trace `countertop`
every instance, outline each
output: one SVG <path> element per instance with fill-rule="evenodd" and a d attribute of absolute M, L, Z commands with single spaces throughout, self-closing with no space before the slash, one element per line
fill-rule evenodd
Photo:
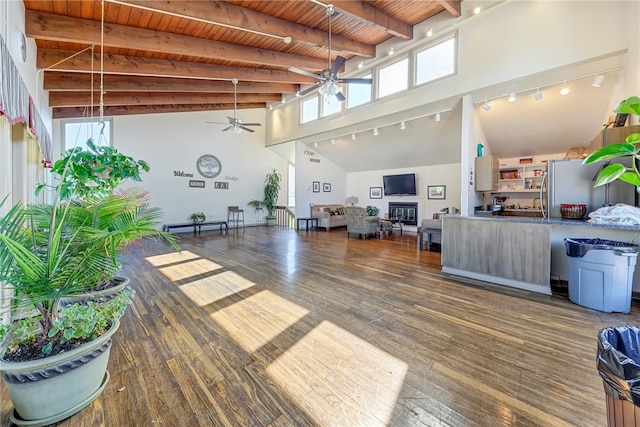
<path fill-rule="evenodd" d="M 521 223 L 541 223 L 553 225 L 586 227 L 615 229 L 620 230 L 629 230 L 640 231 L 640 226 L 621 225 L 619 224 L 591 223 L 586 220 L 577 220 L 557 218 L 545 218 L 547 219 L 532 217 L 504 216 L 497 215 L 489 216 L 465 216 L 449 214 L 445 214 L 440 217 L 446 219 L 468 219 L 482 221 L 516 222 Z"/>

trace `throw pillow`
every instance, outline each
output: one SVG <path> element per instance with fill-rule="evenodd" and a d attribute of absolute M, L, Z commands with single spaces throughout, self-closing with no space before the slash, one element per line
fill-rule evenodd
<path fill-rule="evenodd" d="M 325 207 L 324 209 L 323 207 L 323 212 L 330 213 L 331 213 L 331 209 L 329 207 Z"/>
<path fill-rule="evenodd" d="M 343 215 L 345 214 L 344 209 L 343 207 L 338 207 L 336 211 L 338 215 Z"/>

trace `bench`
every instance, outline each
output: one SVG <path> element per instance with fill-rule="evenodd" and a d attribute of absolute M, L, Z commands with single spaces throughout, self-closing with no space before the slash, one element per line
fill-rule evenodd
<path fill-rule="evenodd" d="M 219 220 L 215 221 L 206 221 L 202 223 L 196 224 L 192 222 L 185 223 L 163 224 L 163 231 L 170 232 L 174 229 L 193 227 L 194 236 L 196 236 L 196 230 L 198 235 L 201 234 L 201 230 L 202 226 L 219 226 L 220 232 L 222 235 L 222 228 L 224 225 L 226 233 L 228 230 L 228 226 L 227 221 L 223 220 Z"/>

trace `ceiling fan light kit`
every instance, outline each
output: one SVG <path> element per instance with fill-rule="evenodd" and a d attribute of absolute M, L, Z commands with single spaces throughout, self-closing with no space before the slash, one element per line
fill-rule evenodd
<path fill-rule="evenodd" d="M 206 123 L 221 124 L 227 124 L 231 125 L 221 130 L 224 131 L 232 130 L 233 133 L 237 135 L 242 133 L 243 131 L 252 132 L 250 133 L 256 132 L 249 127 L 256 126 L 261 126 L 261 123 L 243 123 L 237 116 L 237 89 L 238 79 L 234 78 L 232 82 L 234 86 L 234 114 L 232 118 L 227 115 L 228 123 L 218 122 L 208 122 Z"/>

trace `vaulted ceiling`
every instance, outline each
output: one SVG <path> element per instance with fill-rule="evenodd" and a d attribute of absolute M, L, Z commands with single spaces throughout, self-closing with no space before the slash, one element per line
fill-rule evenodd
<path fill-rule="evenodd" d="M 260 1 L 227 0 L 223 1 L 83 0 L 25 0 L 25 34 L 37 40 L 37 67 L 44 70 L 44 88 L 49 90 L 49 104 L 53 109 L 53 118 L 87 117 L 92 107 L 97 115 L 102 102 L 104 114 L 109 116 L 152 113 L 234 109 L 234 89 L 231 79 L 237 79 L 237 108 L 263 108 L 270 102 L 280 101 L 283 95 L 294 94 L 304 85 L 316 84 L 316 80 L 288 70 L 293 67 L 317 74 L 329 67 L 329 39 L 331 43 L 331 63 L 338 54 L 348 59 L 356 56 L 366 58 L 375 57 L 375 46 L 394 36 L 406 40 L 413 39 L 413 26 L 441 12 L 456 17 L 460 16 L 460 0 L 390 1 L 386 0 L 332 1 L 335 11 L 332 17 L 330 38 L 325 3 L 316 0 Z"/>

